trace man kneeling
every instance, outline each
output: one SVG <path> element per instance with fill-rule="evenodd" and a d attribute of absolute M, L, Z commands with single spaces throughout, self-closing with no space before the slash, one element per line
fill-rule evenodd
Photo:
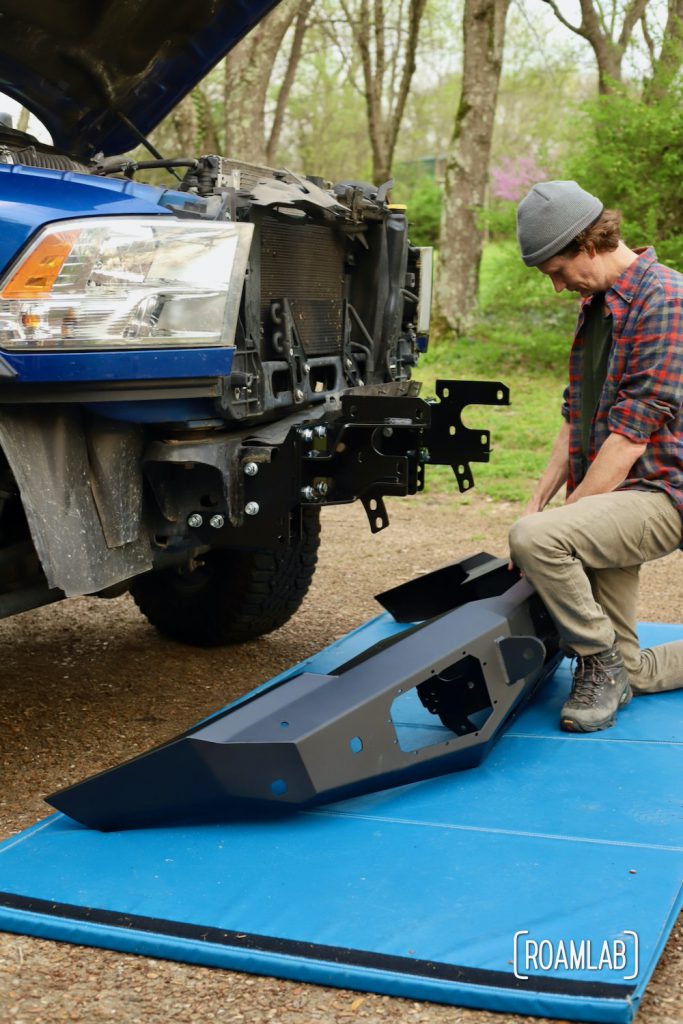
<path fill-rule="evenodd" d="M 619 237 L 619 215 L 572 181 L 553 181 L 535 185 L 518 206 L 518 239 L 524 263 L 548 275 L 557 293 L 567 289 L 582 296 L 562 410 L 564 419 L 549 462 L 524 513 L 510 531 L 510 556 L 540 594 L 557 626 L 566 652 L 576 658 L 571 694 L 561 712 L 561 726 L 565 731 L 588 732 L 609 728 L 633 695 L 683 687 L 683 640 L 641 651 L 636 633 L 636 610 L 640 564 L 667 555 L 682 545 L 683 475 L 681 444 L 683 381 L 683 276 L 659 263 L 653 248 L 631 251 Z M 566 482 L 567 498 L 564 506 L 541 511 Z"/>

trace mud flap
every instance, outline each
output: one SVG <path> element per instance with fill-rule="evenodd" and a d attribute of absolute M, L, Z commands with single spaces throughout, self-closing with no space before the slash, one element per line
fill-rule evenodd
<path fill-rule="evenodd" d="M 300 808 L 474 766 L 482 760 L 510 720 L 559 662 L 556 636 L 546 612 L 531 587 L 490 555 L 479 555 L 450 567 L 451 578 L 461 580 L 451 591 L 450 609 L 407 629 L 325 675 L 304 672 L 257 692 L 175 739 L 135 759 L 47 797 L 50 804 L 84 824 L 108 831 L 205 816 L 224 818 L 261 808 Z M 477 588 L 495 592 L 476 600 Z"/>
<path fill-rule="evenodd" d="M 50 588 L 60 588 L 67 597 L 92 593 L 151 569 L 152 563 L 149 541 L 140 535 L 141 495 L 141 474 L 134 471 L 139 457 L 134 440 L 122 436 L 118 440 L 108 435 L 102 448 L 103 435 L 90 432 L 90 452 L 79 409 L 64 407 L 39 409 L 5 406 L 0 417 L 0 443 L 17 483 L 35 547 Z M 118 464 L 122 466 L 118 480 L 111 479 L 107 471 Z M 99 515 L 98 496 L 103 506 L 103 516 Z M 117 458 L 112 458 L 114 445 Z"/>

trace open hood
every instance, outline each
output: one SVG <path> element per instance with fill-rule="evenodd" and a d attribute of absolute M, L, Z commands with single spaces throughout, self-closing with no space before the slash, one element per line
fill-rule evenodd
<path fill-rule="evenodd" d="M 56 149 L 85 160 L 98 151 L 110 155 L 129 151 L 140 141 L 126 119 L 145 135 L 156 126 L 192 87 L 280 0 L 69 0 L 10 0 L 0 0 L 0 90 L 16 99 L 34 113 L 51 133 Z"/>

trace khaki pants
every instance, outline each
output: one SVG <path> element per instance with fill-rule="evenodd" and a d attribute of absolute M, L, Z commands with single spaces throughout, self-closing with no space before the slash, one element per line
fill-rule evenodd
<path fill-rule="evenodd" d="M 681 542 L 681 516 L 667 495 L 661 491 L 623 490 L 584 498 L 572 504 L 526 516 L 515 523 L 509 535 L 512 561 L 522 569 L 545 603 L 558 628 L 563 645 L 578 655 L 590 655 L 610 648 L 616 637 L 634 693 L 649 693 L 683 687 L 683 640 L 641 651 L 635 630 L 640 564 L 674 552 Z"/>

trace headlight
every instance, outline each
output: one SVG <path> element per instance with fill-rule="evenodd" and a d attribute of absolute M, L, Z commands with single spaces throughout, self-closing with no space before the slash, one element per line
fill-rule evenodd
<path fill-rule="evenodd" d="M 148 218 L 105 217 L 64 221 L 45 228 L 0 282 L 0 348 L 61 347 L 66 349 L 128 347 L 210 346 L 233 342 L 253 227 L 247 223 L 181 221 L 156 215 Z"/>

